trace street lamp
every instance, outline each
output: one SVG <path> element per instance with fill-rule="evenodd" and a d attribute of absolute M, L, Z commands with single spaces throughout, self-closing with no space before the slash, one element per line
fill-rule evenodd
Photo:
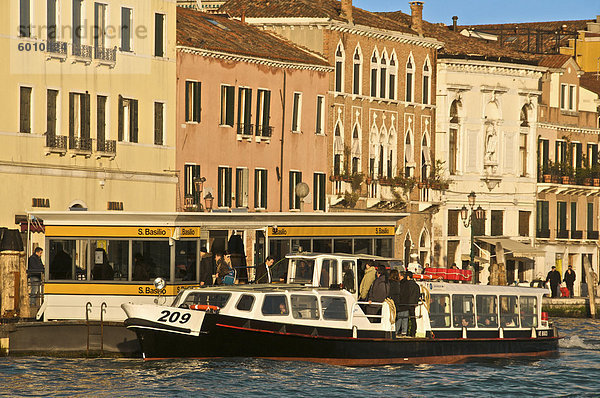
<path fill-rule="evenodd" d="M 471 192 L 468 196 L 467 195 L 469 208 L 463 205 L 462 209 L 460 210 L 461 218 L 465 227 L 471 229 L 470 257 L 470 266 L 474 273 L 473 278 L 473 283 L 476 283 L 476 279 L 478 280 L 478 270 L 475 269 L 474 254 L 474 219 L 481 220 L 485 219 L 485 211 L 479 206 L 475 210 L 476 196 L 475 192 Z"/>
<path fill-rule="evenodd" d="M 193 199 L 195 199 L 195 203 L 197 207 L 197 211 L 203 211 L 203 206 L 201 202 L 203 187 L 204 182 L 206 181 L 206 177 L 194 177 L 193 180 L 193 185 L 194 183 L 196 197 Z"/>

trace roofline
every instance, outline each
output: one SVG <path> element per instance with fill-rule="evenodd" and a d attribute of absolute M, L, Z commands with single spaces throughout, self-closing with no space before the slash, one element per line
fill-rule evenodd
<path fill-rule="evenodd" d="M 227 60 L 231 61 L 252 63 L 274 67 L 292 69 L 299 69 L 326 72 L 330 72 L 334 70 L 333 66 L 325 65 L 321 65 L 289 61 L 282 61 L 258 57 L 249 56 L 230 53 L 179 45 L 176 47 L 178 52 Z M 316 58 L 316 56 L 307 52 L 305 53 Z"/>
<path fill-rule="evenodd" d="M 466 60 L 483 64 L 487 63 L 489 64 L 493 63 L 495 67 L 499 64 L 514 68 L 518 66 L 525 67 L 528 69 L 541 72 L 545 72 L 549 69 L 546 67 L 539 66 L 537 60 L 530 60 L 518 59 L 510 57 L 500 57 L 485 55 L 463 54 L 459 55 L 455 54 L 448 54 L 440 53 L 438 56 L 438 62 L 442 62 L 445 60 Z M 500 58 L 496 60 L 490 59 L 485 59 L 486 57 L 495 58 Z"/>
<path fill-rule="evenodd" d="M 433 38 L 415 35 L 368 26 L 353 24 L 328 18 L 305 18 L 269 17 L 246 17 L 245 22 L 251 24 L 274 25 L 291 25 L 295 26 L 302 25 L 306 26 L 313 25 L 317 25 L 335 31 L 345 32 L 373 38 L 382 38 L 403 43 L 418 45 L 423 47 L 439 49 L 443 48 L 443 43 Z M 240 19 L 238 16 L 234 19 Z"/>
<path fill-rule="evenodd" d="M 543 128 L 554 129 L 571 132 L 578 133 L 589 134 L 593 134 L 600 135 L 600 128 L 598 129 L 579 127 L 568 126 L 556 124 L 538 122 L 537 125 L 538 128 Z"/>

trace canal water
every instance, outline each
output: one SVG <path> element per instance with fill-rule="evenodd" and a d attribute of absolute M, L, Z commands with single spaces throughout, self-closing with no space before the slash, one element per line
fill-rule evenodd
<path fill-rule="evenodd" d="M 561 335 L 565 336 L 560 345 L 560 354 L 555 358 L 528 360 L 479 360 L 473 363 L 449 365 L 412 365 L 365 368 L 351 368 L 296 362 L 285 362 L 251 359 L 201 361 L 197 360 L 176 360 L 160 362 L 146 362 L 130 359 L 65 359 L 32 357 L 20 358 L 0 358 L 0 396 L 138 397 L 237 396 L 248 395 L 273 396 L 337 397 L 394 396 L 411 397 L 519 396 L 600 396 L 600 320 L 556 319 Z"/>

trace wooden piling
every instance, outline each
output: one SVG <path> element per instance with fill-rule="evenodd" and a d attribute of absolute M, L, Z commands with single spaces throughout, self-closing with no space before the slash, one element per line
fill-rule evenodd
<path fill-rule="evenodd" d="M 586 279 L 588 287 L 588 293 L 590 309 L 591 318 L 596 318 L 596 288 L 597 284 L 596 275 L 593 271 L 589 262 L 588 256 L 584 256 L 583 260 L 583 264 L 586 275 Z"/>

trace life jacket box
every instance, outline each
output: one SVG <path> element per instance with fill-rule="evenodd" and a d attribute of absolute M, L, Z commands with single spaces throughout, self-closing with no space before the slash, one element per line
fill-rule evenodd
<path fill-rule="evenodd" d="M 432 279 L 439 279 L 455 281 L 472 281 L 472 271 L 470 270 L 453 269 L 441 268 L 425 268 L 424 275 L 431 275 Z"/>

